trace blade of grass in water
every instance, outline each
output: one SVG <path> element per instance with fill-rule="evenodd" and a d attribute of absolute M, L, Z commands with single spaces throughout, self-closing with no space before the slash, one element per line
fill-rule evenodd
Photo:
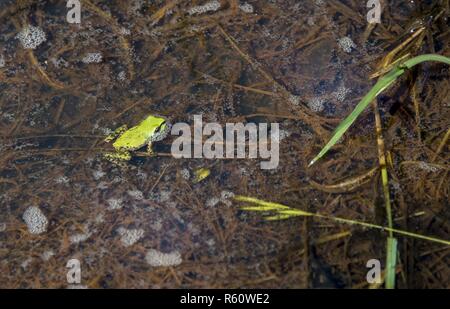
<path fill-rule="evenodd" d="M 322 219 L 332 220 L 337 222 L 354 225 L 357 225 L 369 228 L 385 231 L 390 231 L 402 235 L 438 243 L 450 246 L 450 241 L 428 236 L 388 227 L 360 221 L 331 216 L 305 211 L 276 203 L 269 202 L 246 196 L 234 196 L 236 201 L 251 203 L 253 206 L 245 206 L 241 208 L 243 210 L 272 212 L 274 214 L 264 218 L 269 221 L 278 220 L 282 220 L 300 216 L 310 216 Z M 264 207 L 264 210 L 255 210 L 260 207 Z M 273 206 L 270 211 L 265 210 Z"/>
<path fill-rule="evenodd" d="M 392 237 L 388 237 L 387 240 L 387 246 L 386 269 L 385 274 L 386 272 L 385 285 L 388 290 L 389 289 L 394 289 L 395 287 L 396 270 L 397 252 L 397 239 Z"/>
<path fill-rule="evenodd" d="M 381 175 L 383 191 L 385 202 L 386 214 L 389 228 L 393 228 L 392 212 L 389 187 L 387 165 L 386 167 L 385 145 L 382 130 L 381 117 L 378 108 L 377 100 L 372 100 L 373 103 L 375 118 L 377 142 L 379 165 L 381 169 Z M 396 249 L 397 247 L 393 245 L 394 240 L 392 231 L 389 231 L 387 242 L 386 264 L 385 275 L 386 276 L 385 285 L 387 289 L 393 289 L 395 286 L 395 279 L 396 275 L 395 268 L 395 258 L 397 254 Z"/>
<path fill-rule="evenodd" d="M 342 121 L 335 130 L 330 140 L 322 149 L 319 153 L 309 164 L 309 167 L 322 157 L 337 143 L 342 136 L 354 122 L 357 118 L 376 97 L 382 92 L 391 86 L 396 80 L 399 77 L 407 70 L 423 62 L 433 61 L 440 62 L 450 65 L 450 58 L 438 55 L 430 54 L 426 54 L 408 60 L 393 69 L 386 75 L 379 79 L 377 82 L 358 104 L 349 116 Z"/>

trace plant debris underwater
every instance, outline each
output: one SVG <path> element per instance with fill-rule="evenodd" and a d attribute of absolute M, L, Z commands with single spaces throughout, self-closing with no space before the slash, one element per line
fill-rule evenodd
<path fill-rule="evenodd" d="M 412 21 L 425 17 L 431 6 L 427 1 L 391 1 L 383 8 L 382 23 L 371 30 L 366 21 L 367 7 L 356 0 L 299 1 L 287 0 L 259 1 L 114 1 L 82 0 L 82 21 L 79 25 L 66 23 L 66 0 L 40 1 L 1 1 L 0 7 L 0 288 L 45 288 L 68 287 L 66 262 L 73 258 L 81 260 L 82 287 L 95 288 L 366 288 L 367 260 L 384 260 L 386 235 L 381 231 L 305 218 L 267 223 L 257 214 L 241 211 L 233 195 L 250 196 L 329 216 L 386 225 L 380 176 L 372 170 L 378 165 L 377 142 L 373 113 L 365 112 L 332 150 L 311 168 L 307 165 L 329 138 L 334 128 L 354 107 L 374 83 L 369 78 L 382 58 L 398 43 Z M 412 70 L 378 99 L 389 168 L 393 221 L 395 228 L 448 240 L 450 236 L 448 145 L 450 77 L 449 68 L 431 63 Z M 194 114 L 202 114 L 205 122 L 280 122 L 280 166 L 275 170 L 261 170 L 259 160 L 235 160 L 175 159 L 170 156 L 171 137 L 155 144 L 156 157 L 136 156 L 125 170 L 102 159 L 101 153 L 109 148 L 102 139 L 122 124 L 133 125 L 152 113 L 170 118 L 172 122 L 192 123 Z M 398 236 L 397 287 L 402 288 L 449 288 L 449 246 Z M 417 52 L 450 55 L 449 0 L 433 1 L 446 10 L 430 27 Z M 197 171 L 209 171 L 202 181 L 195 181 Z"/>

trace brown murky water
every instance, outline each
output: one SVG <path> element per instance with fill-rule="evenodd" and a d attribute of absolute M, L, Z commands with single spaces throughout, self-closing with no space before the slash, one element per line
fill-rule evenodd
<path fill-rule="evenodd" d="M 365 112 L 344 138 L 323 160 L 310 168 L 306 167 L 342 118 L 347 115 L 374 83 L 368 77 L 412 21 L 425 17 L 433 3 L 444 9 L 443 15 L 427 29 L 427 35 L 415 53 L 437 53 L 450 56 L 449 1 L 390 1 L 383 9 L 381 25 L 369 30 L 365 2 L 348 0 L 312 1 L 140 1 L 82 1 L 81 24 L 68 24 L 66 1 L 1 1 L 0 6 L 0 287 L 68 287 L 66 263 L 72 258 L 81 261 L 81 286 L 93 288 L 160 288 L 164 287 L 209 288 L 261 288 L 368 287 L 366 261 L 378 258 L 384 265 L 386 233 L 327 221 L 300 218 L 277 222 L 265 222 L 260 215 L 241 211 L 232 195 L 247 195 L 329 215 L 386 225 L 379 175 L 349 192 L 329 192 L 309 183 L 334 184 L 363 173 L 378 165 L 373 110 Z M 449 202 L 448 147 L 444 139 L 449 126 L 449 69 L 443 65 L 426 64 L 408 74 L 379 98 L 388 158 L 394 224 L 397 228 L 449 240 Z M 162 115 L 175 122 L 193 123 L 193 115 L 202 114 L 204 122 L 278 122 L 282 131 L 278 169 L 262 170 L 259 159 L 174 159 L 169 155 L 173 136 L 154 144 L 155 158 L 138 152 L 125 170 L 101 158 L 112 147 L 102 141 L 107 133 L 123 124 L 134 125 L 150 114 Z M 439 244 L 399 236 L 398 286 L 402 288 L 449 288 L 449 248 Z M 194 170 L 208 167 L 212 174 L 198 184 L 193 181 Z M 23 28 L 31 29 L 35 39 L 22 41 L 16 37 Z M 34 231 L 23 219 L 34 214 Z"/>

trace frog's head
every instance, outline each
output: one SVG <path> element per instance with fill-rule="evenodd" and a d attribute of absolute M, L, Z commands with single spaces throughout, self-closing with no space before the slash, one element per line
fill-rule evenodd
<path fill-rule="evenodd" d="M 142 122 L 147 126 L 149 127 L 153 127 L 156 129 L 160 127 L 166 122 L 166 118 L 160 116 L 150 115 Z"/>
<path fill-rule="evenodd" d="M 154 127 L 154 132 L 152 135 L 151 140 L 154 142 L 160 141 L 164 139 L 168 134 L 171 128 L 171 125 L 168 119 L 163 117 L 157 116 L 148 116 L 147 121 L 151 122 Z"/>

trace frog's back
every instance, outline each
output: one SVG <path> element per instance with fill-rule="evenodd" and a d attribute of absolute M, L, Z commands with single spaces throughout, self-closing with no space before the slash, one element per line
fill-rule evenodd
<path fill-rule="evenodd" d="M 116 149 L 120 148 L 130 150 L 136 150 L 142 147 L 148 143 L 155 132 L 165 120 L 162 118 L 150 115 L 145 119 L 135 126 L 126 131 L 120 136 L 117 139 L 113 144 Z"/>
<path fill-rule="evenodd" d="M 152 133 L 141 129 L 138 125 L 135 127 L 131 128 L 125 132 L 120 136 L 117 139 L 112 145 L 116 148 L 121 148 L 131 150 L 135 150 L 140 148 L 147 144 L 147 143 L 150 138 Z"/>

